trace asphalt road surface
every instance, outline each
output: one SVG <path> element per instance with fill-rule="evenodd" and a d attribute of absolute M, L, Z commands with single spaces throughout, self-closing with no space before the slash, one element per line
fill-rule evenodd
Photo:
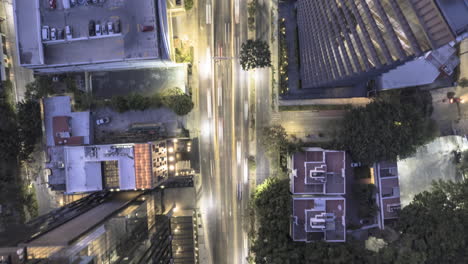
<path fill-rule="evenodd" d="M 247 39 L 246 12 L 246 1 L 235 0 L 227 1 L 203 0 L 199 2 L 200 18 L 200 35 L 206 34 L 206 39 L 200 39 L 199 52 L 201 58 L 199 62 L 200 82 L 199 96 L 200 114 L 200 147 L 202 183 L 202 197 L 201 208 L 203 215 L 205 227 L 208 231 L 207 242 L 211 250 L 212 263 L 246 263 L 247 251 L 247 236 L 242 227 L 242 215 L 247 203 L 248 193 L 248 171 L 247 166 L 248 144 L 248 105 L 247 74 L 241 69 L 237 58 L 241 43 Z M 239 2 L 239 7 L 239 19 L 235 19 L 236 6 Z M 213 14 L 210 22 L 210 16 L 207 12 Z"/>

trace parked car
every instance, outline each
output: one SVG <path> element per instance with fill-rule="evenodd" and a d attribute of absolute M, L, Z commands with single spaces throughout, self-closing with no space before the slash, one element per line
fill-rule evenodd
<path fill-rule="evenodd" d="M 77 4 L 77 0 L 70 0 L 71 7 L 72 6 L 76 6 Z"/>
<path fill-rule="evenodd" d="M 90 20 L 92 21 L 89 21 L 89 36 L 96 36 L 96 24 L 94 20 Z"/>
<path fill-rule="evenodd" d="M 52 28 L 51 31 L 51 40 L 57 40 L 57 32 L 56 28 Z"/>
<path fill-rule="evenodd" d="M 49 0 L 49 7 L 52 9 L 56 9 L 56 0 Z"/>
<path fill-rule="evenodd" d="M 114 33 L 113 24 L 112 22 L 108 22 L 107 25 L 107 29 L 109 34 L 113 34 Z"/>
<path fill-rule="evenodd" d="M 106 23 L 104 23 L 101 25 L 101 29 L 103 36 L 104 34 L 107 35 L 108 33 L 107 27 Z"/>
<path fill-rule="evenodd" d="M 361 167 L 362 166 L 361 162 L 353 162 L 355 163 L 351 163 L 350 166 L 354 168 L 355 167 Z"/>
<path fill-rule="evenodd" d="M 58 30 L 57 39 L 63 39 L 64 37 L 64 30 L 62 29 L 60 29 Z"/>
<path fill-rule="evenodd" d="M 101 26 L 100 22 L 98 21 L 95 25 L 95 34 L 96 36 L 100 36 L 102 35 Z"/>
<path fill-rule="evenodd" d="M 99 2 L 96 0 L 92 0 L 93 5 L 94 4 L 97 4 Z"/>
<path fill-rule="evenodd" d="M 140 31 L 145 32 L 149 32 L 154 30 L 154 27 L 152 26 L 142 26 L 142 30 Z"/>
<path fill-rule="evenodd" d="M 72 39 L 72 31 L 71 27 L 67 25 L 65 28 L 65 31 L 66 39 Z"/>
<path fill-rule="evenodd" d="M 43 26 L 42 29 L 42 40 L 45 41 L 50 39 L 50 30 L 49 26 Z"/>
<path fill-rule="evenodd" d="M 110 118 L 108 117 L 102 117 L 104 118 L 100 118 L 96 120 L 96 125 L 99 125 L 97 126 L 107 124 L 110 122 Z"/>
<path fill-rule="evenodd" d="M 120 33 L 121 29 L 120 24 L 120 20 L 116 20 L 118 21 L 115 21 L 114 32 L 116 33 Z"/>

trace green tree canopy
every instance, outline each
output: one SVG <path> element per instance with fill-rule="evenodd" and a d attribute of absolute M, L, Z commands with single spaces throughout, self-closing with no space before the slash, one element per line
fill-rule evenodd
<path fill-rule="evenodd" d="M 187 115 L 193 109 L 194 105 L 192 101 L 190 96 L 184 93 L 181 89 L 176 87 L 177 88 L 166 89 L 162 94 L 162 104 L 167 107 L 173 110 L 176 114 L 181 116 L 183 115 Z"/>
<path fill-rule="evenodd" d="M 289 144 L 286 131 L 281 125 L 273 125 L 275 126 L 264 127 L 262 131 L 262 137 L 260 138 L 260 142 L 263 148 L 270 154 L 275 153 L 286 152 L 288 148 Z"/>
<path fill-rule="evenodd" d="M 414 153 L 418 147 L 432 140 L 437 133 L 437 127 L 434 121 L 430 119 L 431 110 L 430 95 L 428 99 L 425 93 L 414 92 L 413 94 L 402 94 L 398 91 L 383 96 L 382 98 L 375 100 L 366 106 L 353 109 L 345 116 L 342 128 L 342 132 L 339 139 L 345 148 L 350 151 L 355 160 L 368 164 L 383 160 L 395 160 L 397 156 L 406 157 Z"/>
<path fill-rule="evenodd" d="M 243 43 L 241 47 L 240 58 L 240 63 L 243 69 L 247 71 L 251 69 L 269 67 L 271 66 L 271 54 L 268 43 L 264 41 L 258 40 L 252 40 L 250 39 Z"/>
<path fill-rule="evenodd" d="M 389 263 L 468 263 L 468 219 L 468 180 L 461 183 L 439 181 L 433 183 L 432 189 L 416 195 L 411 203 L 401 210 L 400 217 L 396 227 L 401 233 L 400 239 L 393 243 L 390 247 L 386 248 L 382 254 Z"/>
<path fill-rule="evenodd" d="M 29 158 L 31 153 L 33 152 L 36 144 L 40 141 L 42 134 L 42 123 L 40 105 L 37 100 L 25 100 L 27 101 L 22 101 L 17 104 L 17 108 L 18 114 L 17 113 L 18 126 L 18 134 L 21 144 L 20 159 L 25 160 Z"/>

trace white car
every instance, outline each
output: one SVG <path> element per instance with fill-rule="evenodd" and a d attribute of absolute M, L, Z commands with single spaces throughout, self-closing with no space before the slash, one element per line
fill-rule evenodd
<path fill-rule="evenodd" d="M 57 40 L 57 32 L 56 28 L 52 28 L 51 31 L 51 40 Z"/>
<path fill-rule="evenodd" d="M 107 24 L 108 34 L 112 34 L 114 33 L 113 24 L 112 22 L 108 22 Z"/>
<path fill-rule="evenodd" d="M 110 122 L 110 118 L 108 117 L 102 117 L 104 118 L 100 118 L 96 120 L 96 125 L 98 125 L 98 126 L 106 124 Z"/>
<path fill-rule="evenodd" d="M 50 34 L 49 36 L 50 30 L 49 26 L 43 26 L 42 29 L 42 40 L 45 41 L 50 39 Z"/>
<path fill-rule="evenodd" d="M 95 28 L 95 32 L 96 36 L 101 36 L 102 34 L 102 32 L 100 22 L 96 22 Z"/>
<path fill-rule="evenodd" d="M 66 26 L 65 29 L 66 40 L 67 39 L 72 39 L 72 30 L 70 26 Z"/>

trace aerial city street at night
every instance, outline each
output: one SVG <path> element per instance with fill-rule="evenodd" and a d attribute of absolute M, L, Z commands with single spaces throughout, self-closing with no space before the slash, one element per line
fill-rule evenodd
<path fill-rule="evenodd" d="M 0 198 L 0 264 L 305 264 L 309 263 L 402 264 L 468 263 L 468 65 L 468 0 L 0 0 L 0 8 Z"/>

